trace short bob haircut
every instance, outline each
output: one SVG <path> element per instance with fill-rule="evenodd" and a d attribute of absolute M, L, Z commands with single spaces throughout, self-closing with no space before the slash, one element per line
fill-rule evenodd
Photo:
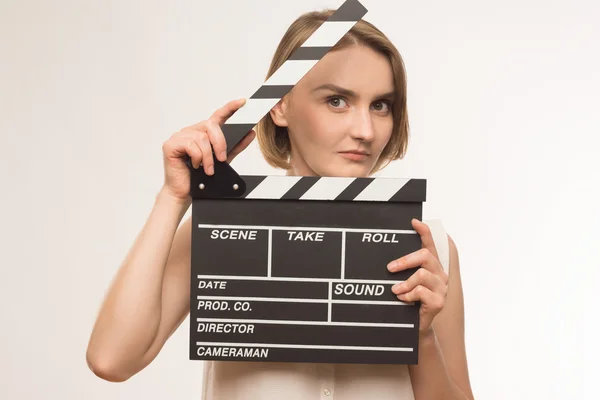
<path fill-rule="evenodd" d="M 393 131 L 389 141 L 382 152 L 379 159 L 370 173 L 372 174 L 386 167 L 391 161 L 403 158 L 406 152 L 409 138 L 409 125 L 407 111 L 407 103 L 406 74 L 404 64 L 401 56 L 396 48 L 386 36 L 380 30 L 370 23 L 361 19 L 353 27 L 330 51 L 339 50 L 354 45 L 362 45 L 367 46 L 384 55 L 389 59 L 394 77 L 396 97 L 393 104 Z M 292 23 L 282 38 L 273 57 L 266 80 L 311 36 L 314 31 L 336 11 L 327 9 L 322 11 L 314 11 L 303 14 Z M 290 154 L 291 146 L 286 127 L 276 126 L 269 113 L 255 126 L 258 144 L 268 164 L 274 167 L 286 170 L 290 169 Z"/>

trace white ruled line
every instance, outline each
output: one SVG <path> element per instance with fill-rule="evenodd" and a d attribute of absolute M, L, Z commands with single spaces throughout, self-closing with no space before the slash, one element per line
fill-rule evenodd
<path fill-rule="evenodd" d="M 331 300 L 332 303 L 349 304 L 356 304 L 369 305 L 373 304 L 380 305 L 414 305 L 414 303 L 409 303 L 403 302 L 399 300 L 381 301 L 361 300 Z"/>
<path fill-rule="evenodd" d="M 345 275 L 345 261 L 346 255 L 345 257 L 346 247 L 346 233 L 344 230 L 342 233 L 341 253 L 341 279 L 344 279 Z"/>
<path fill-rule="evenodd" d="M 196 342 L 196 346 L 217 346 L 232 347 L 230 346 L 239 347 L 256 347 L 279 348 L 317 349 L 339 350 L 386 351 L 395 351 L 410 352 L 414 351 L 413 348 L 401 347 L 388 347 L 354 346 L 323 345 L 311 345 L 289 344 L 250 343 L 219 342 L 218 342 Z"/>
<path fill-rule="evenodd" d="M 271 277 L 272 263 L 272 229 L 268 229 L 268 252 L 267 257 L 268 255 L 268 261 L 267 265 L 268 273 L 267 272 L 268 277 Z"/>
<path fill-rule="evenodd" d="M 262 297 L 246 297 L 224 296 L 202 296 L 198 295 L 197 300 L 222 300 L 245 301 L 283 302 L 308 303 L 337 303 L 342 304 L 383 305 L 411 305 L 414 303 L 406 303 L 399 300 L 381 301 L 359 300 L 339 300 L 317 299 L 298 298 Z"/>
<path fill-rule="evenodd" d="M 270 320 L 248 319 L 232 319 L 210 318 L 197 318 L 197 322 L 235 323 L 250 324 L 273 324 L 296 325 L 309 325 L 342 326 L 369 327 L 381 327 L 404 328 L 414 328 L 414 324 L 394 323 L 378 323 L 356 322 L 343 322 L 321 321 L 311 321 L 289 320 Z"/>
<path fill-rule="evenodd" d="M 292 277 L 278 277 L 256 276 L 220 275 L 197 275 L 197 279 L 228 280 L 252 280 L 275 281 L 317 282 L 347 283 L 384 284 L 388 284 L 392 285 L 396 283 L 403 282 L 403 280 L 379 280 L 357 279 L 346 279 L 324 278 L 314 278 Z"/>
<path fill-rule="evenodd" d="M 332 282 L 329 282 L 328 299 L 328 321 L 331 322 L 332 314 L 332 304 L 331 299 L 332 301 L 332 286 L 333 286 Z"/>
<path fill-rule="evenodd" d="M 246 225 L 235 225 L 213 224 L 198 224 L 198 228 L 236 229 L 243 229 L 247 230 L 251 229 L 256 230 L 278 230 L 301 231 L 320 231 L 343 232 L 372 233 L 387 233 L 410 234 L 418 234 L 413 230 L 398 230 L 382 229 L 344 228 L 322 227 L 309 227 L 287 226 L 278 226 Z"/>

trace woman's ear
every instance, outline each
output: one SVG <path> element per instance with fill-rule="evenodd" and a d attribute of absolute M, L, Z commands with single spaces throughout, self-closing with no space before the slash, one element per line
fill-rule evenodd
<path fill-rule="evenodd" d="M 277 126 L 282 127 L 287 127 L 288 125 L 287 119 L 286 117 L 288 105 L 287 102 L 287 96 L 284 96 L 270 111 L 270 115 L 273 121 Z"/>

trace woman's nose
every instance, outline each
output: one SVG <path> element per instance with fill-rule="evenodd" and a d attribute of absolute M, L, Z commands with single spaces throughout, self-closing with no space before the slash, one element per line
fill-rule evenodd
<path fill-rule="evenodd" d="M 354 138 L 365 141 L 369 141 L 373 140 L 374 136 L 373 120 L 369 110 L 357 110 L 354 115 L 353 122 L 351 128 L 351 134 Z"/>

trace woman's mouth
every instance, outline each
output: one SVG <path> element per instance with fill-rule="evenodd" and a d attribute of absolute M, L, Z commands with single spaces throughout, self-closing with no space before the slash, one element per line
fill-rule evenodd
<path fill-rule="evenodd" d="M 365 160 L 368 156 L 368 153 L 359 151 L 347 151 L 343 152 L 340 152 L 340 155 L 347 159 L 354 161 L 361 161 Z"/>

